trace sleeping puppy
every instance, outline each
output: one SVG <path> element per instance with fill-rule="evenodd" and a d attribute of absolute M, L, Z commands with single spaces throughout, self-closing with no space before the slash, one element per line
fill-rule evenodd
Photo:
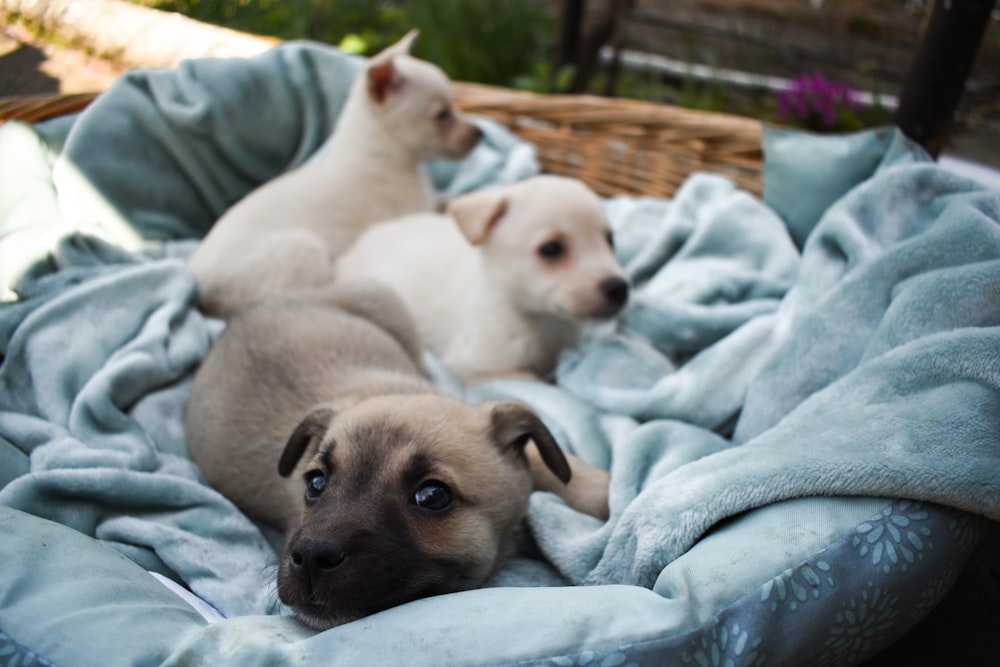
<path fill-rule="evenodd" d="M 253 518 L 283 532 L 286 538 L 278 572 L 278 595 L 307 626 L 320 630 L 422 597 L 473 588 L 483 583 L 510 551 L 525 514 L 534 478 L 557 480 L 571 502 L 583 497 L 607 515 L 607 474 L 570 456 L 571 464 L 535 413 L 517 401 L 491 401 L 475 407 L 440 393 L 422 377 L 415 327 L 396 296 L 381 287 L 341 286 L 323 302 L 305 299 L 265 302 L 236 315 L 212 348 L 195 377 L 185 417 L 189 451 L 207 481 Z M 570 486 L 571 466 L 583 472 Z"/>
<path fill-rule="evenodd" d="M 352 86 L 332 136 L 308 162 L 254 189 L 219 218 L 188 261 L 199 287 L 201 310 L 221 318 L 266 296 L 296 289 L 326 285 L 332 280 L 332 260 L 372 222 L 435 209 L 432 185 L 421 161 L 436 158 L 459 158 L 468 154 L 480 139 L 481 130 L 452 109 L 450 83 L 440 68 L 407 55 L 416 33 L 412 33 L 370 60 Z"/>
<path fill-rule="evenodd" d="M 337 262 L 337 280 L 376 279 L 396 290 L 416 318 L 422 341 L 464 382 L 503 376 L 544 377 L 553 370 L 560 350 L 576 345 L 583 324 L 613 318 L 626 304 L 630 289 L 628 277 L 616 259 L 612 245 L 612 233 L 599 198 L 578 180 L 555 176 L 539 176 L 509 186 L 485 189 L 453 199 L 446 215 L 417 215 L 371 226 Z"/>

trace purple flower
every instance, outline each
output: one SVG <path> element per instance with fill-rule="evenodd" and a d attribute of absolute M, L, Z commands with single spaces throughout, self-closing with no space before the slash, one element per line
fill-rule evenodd
<path fill-rule="evenodd" d="M 820 125 L 830 128 L 836 125 L 841 111 L 854 112 L 860 107 L 857 91 L 842 83 L 831 81 L 821 72 L 800 74 L 784 89 L 777 94 L 778 117 L 786 118 L 794 114 L 807 125 Z"/>

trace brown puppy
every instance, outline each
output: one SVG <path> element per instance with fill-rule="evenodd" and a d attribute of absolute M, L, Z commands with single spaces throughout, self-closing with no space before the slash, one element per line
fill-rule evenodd
<path fill-rule="evenodd" d="M 321 630 L 417 598 L 472 588 L 483 583 L 510 550 L 525 513 L 533 478 L 541 478 L 540 467 L 566 485 L 572 475 L 568 461 L 538 417 L 524 403 L 494 400 L 475 407 L 440 393 L 422 377 L 415 326 L 395 294 L 373 287 L 344 286 L 327 301 L 266 302 L 234 317 L 196 375 L 185 417 L 190 454 L 207 480 L 251 517 L 285 532 L 286 541 L 278 573 L 278 594 L 306 625 Z M 599 477 L 595 494 L 606 509 L 607 479 Z M 524 449 L 531 441 L 538 450 L 527 457 Z M 590 467 L 574 459 L 590 481 Z"/>

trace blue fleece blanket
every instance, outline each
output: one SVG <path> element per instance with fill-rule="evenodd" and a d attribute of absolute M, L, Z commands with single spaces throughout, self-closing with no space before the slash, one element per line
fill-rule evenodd
<path fill-rule="evenodd" d="M 308 157 L 329 133 L 357 62 L 319 46 L 291 43 L 250 61 L 197 60 L 172 71 L 133 71 L 79 117 L 31 127 L 9 123 L 0 128 L 0 254 L 7 303 L 0 308 L 0 503 L 9 535 L 76 541 L 27 517 L 42 517 L 94 538 L 140 566 L 179 581 L 232 618 L 211 628 L 171 626 L 167 661 L 241 659 L 241 664 L 305 664 L 318 653 L 350 661 L 427 664 L 555 660 L 556 665 L 663 657 L 800 658 L 807 647 L 819 661 L 845 665 L 869 654 L 915 621 L 899 600 L 923 612 L 948 589 L 943 563 L 961 559 L 974 542 L 975 516 L 1000 518 L 1000 193 L 944 171 L 890 130 L 832 139 L 776 131 L 766 134 L 767 183 L 763 202 L 712 174 L 694 174 L 672 200 L 618 198 L 607 201 L 621 259 L 636 283 L 635 298 L 620 323 L 597 330 L 561 359 L 555 384 L 507 381 L 462 388 L 437 366 L 435 380 L 472 400 L 508 395 L 531 402 L 565 447 L 612 472 L 611 518 L 606 524 L 575 513 L 550 494 L 534 494 L 528 518 L 532 537 L 488 589 L 421 601 L 316 636 L 279 616 L 271 585 L 274 541 L 203 482 L 185 452 L 182 415 L 192 373 L 223 325 L 194 310 L 195 285 L 182 260 L 216 217 L 247 190 Z M 442 195 L 532 175 L 537 169 L 531 148 L 484 120 L 487 142 L 463 163 L 434 165 L 435 182 Z M 886 612 L 864 645 L 843 638 L 844 613 L 861 605 Z M 0 648 L 43 635 L 7 602 L 0 606 Z M 817 614 L 796 643 L 773 629 L 803 619 L 810 600 Z M 883 592 L 879 577 L 906 575 L 934 585 Z M 866 563 L 857 578 L 829 555 L 839 549 Z M 752 548 L 778 540 L 782 550 Z"/>

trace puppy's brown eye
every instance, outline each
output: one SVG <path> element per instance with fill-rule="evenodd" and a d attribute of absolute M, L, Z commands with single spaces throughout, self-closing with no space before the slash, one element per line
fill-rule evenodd
<path fill-rule="evenodd" d="M 453 494 L 450 488 L 442 482 L 436 480 L 432 480 L 427 482 L 417 490 L 412 499 L 413 504 L 422 509 L 434 512 L 442 512 L 451 508 L 454 501 Z"/>
<path fill-rule="evenodd" d="M 308 501 L 316 501 L 325 489 L 327 482 L 326 476 L 322 471 L 316 470 L 305 473 L 305 481 L 306 485 L 305 492 L 305 499 Z"/>
<path fill-rule="evenodd" d="M 550 241 L 539 246 L 537 250 L 538 254 L 543 258 L 549 260 L 553 260 L 558 259 L 565 255 L 566 251 L 565 244 L 560 241 Z"/>

